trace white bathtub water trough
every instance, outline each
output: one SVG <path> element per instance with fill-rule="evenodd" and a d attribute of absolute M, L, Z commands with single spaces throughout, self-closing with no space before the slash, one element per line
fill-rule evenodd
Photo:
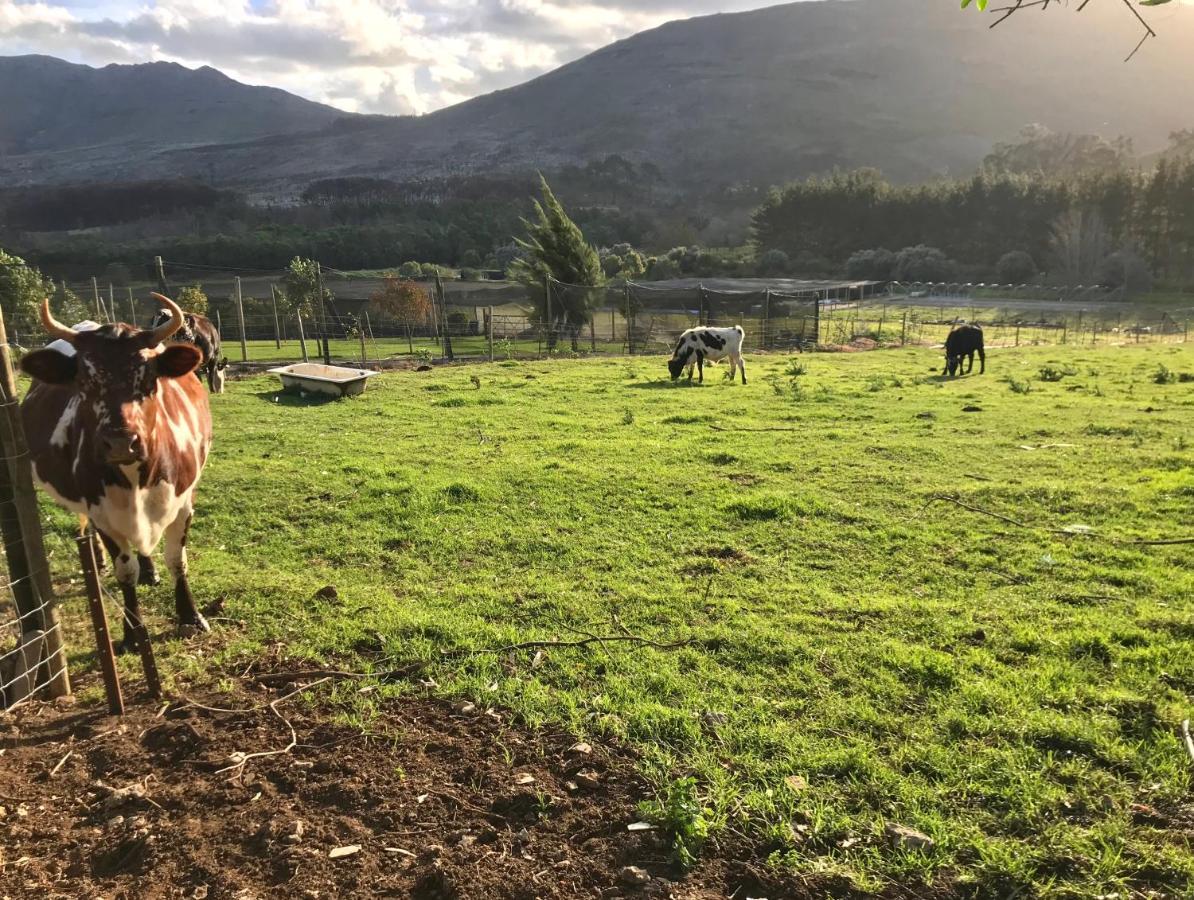
<path fill-rule="evenodd" d="M 301 363 L 268 369 L 269 373 L 280 376 L 284 388 L 298 388 L 301 392 L 322 394 L 335 397 L 355 396 L 364 392 L 368 378 L 380 373 L 368 370 L 311 363 Z"/>

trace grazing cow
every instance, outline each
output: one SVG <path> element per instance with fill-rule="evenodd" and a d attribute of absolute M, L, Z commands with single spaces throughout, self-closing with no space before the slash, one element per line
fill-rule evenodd
<path fill-rule="evenodd" d="M 741 352 L 745 332 L 740 326 L 724 327 L 700 327 L 687 330 L 681 335 L 672 356 L 667 363 L 673 382 L 680 377 L 686 366 L 688 370 L 688 380 L 692 381 L 694 365 L 700 373 L 700 383 L 703 383 L 703 367 L 705 361 L 716 362 L 728 357 L 730 361 L 730 378 L 734 377 L 737 370 L 741 372 L 742 383 L 746 384 L 745 367 Z"/>
<path fill-rule="evenodd" d="M 979 325 L 964 324 L 955 327 L 949 334 L 945 342 L 945 356 L 946 362 L 943 376 L 962 375 L 963 356 L 968 358 L 967 374 L 972 372 L 975 354 L 978 354 L 980 361 L 980 374 L 985 374 L 985 359 L 983 330 Z"/>
<path fill-rule="evenodd" d="M 107 324 L 90 331 L 75 331 L 55 321 L 45 300 L 40 315 L 47 334 L 70 346 L 70 355 L 52 346 L 29 353 L 21 361 L 21 368 L 35 380 L 20 408 L 36 480 L 59 504 L 93 522 L 113 563 L 125 605 L 124 652 L 136 648 L 140 623 L 136 590 L 143 564 L 151 571 L 150 555 L 165 534 L 165 561 L 175 580 L 175 602 L 179 625 L 205 631 L 209 626 L 197 610 L 187 579 L 186 539 L 192 516 L 194 491 L 210 450 L 212 429 L 207 393 L 194 373 L 202 353 L 191 344 L 162 344 L 183 326 L 184 312 L 168 298 L 155 295 L 171 313 L 169 321 L 147 331 L 124 324 Z"/>
<path fill-rule="evenodd" d="M 220 359 L 221 341 L 217 328 L 207 317 L 198 314 L 184 313 L 184 325 L 170 339 L 175 342 L 192 344 L 200 350 L 203 359 L 198 369 L 205 373 L 210 392 L 218 394 L 224 392 L 226 358 Z M 151 328 L 156 328 L 169 321 L 172 315 L 168 309 L 161 309 L 151 322 Z"/>

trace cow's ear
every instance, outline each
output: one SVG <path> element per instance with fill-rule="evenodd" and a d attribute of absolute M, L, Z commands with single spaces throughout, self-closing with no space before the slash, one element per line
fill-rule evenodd
<path fill-rule="evenodd" d="M 25 355 L 20 362 L 20 369 L 35 379 L 50 384 L 65 384 L 74 380 L 77 373 L 77 357 L 66 355 L 56 350 L 47 348 L 38 350 Z"/>
<path fill-rule="evenodd" d="M 195 347 L 188 344 L 170 344 L 161 353 L 154 357 L 155 370 L 158 377 L 169 378 L 176 378 L 181 377 L 193 371 L 202 362 L 202 353 Z"/>

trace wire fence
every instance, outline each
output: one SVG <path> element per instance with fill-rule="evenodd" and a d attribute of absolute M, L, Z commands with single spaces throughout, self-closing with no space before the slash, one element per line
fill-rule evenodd
<path fill-rule="evenodd" d="M 366 365 L 385 365 L 404 361 L 518 359 L 560 355 L 668 353 L 685 328 L 740 324 L 748 351 L 861 350 L 892 346 L 941 344 L 953 326 L 962 321 L 983 325 L 989 346 L 1169 342 L 1187 340 L 1192 309 L 1167 311 L 1135 306 L 1119 290 L 1100 286 L 1007 285 L 936 282 L 908 283 L 725 279 L 681 279 L 659 283 L 617 282 L 598 287 L 570 285 L 552 279 L 537 287 L 505 282 L 415 278 L 412 286 L 424 299 L 418 315 L 397 315 L 377 299 L 388 286 L 385 276 L 321 269 L 326 302 L 308 302 L 301 313 L 288 303 L 284 271 L 245 270 L 239 276 L 212 267 L 165 261 L 159 283 L 119 287 L 94 279 L 58 285 L 60 295 L 77 297 L 74 312 L 101 321 L 122 320 L 145 327 L 159 306 L 150 293 L 164 285 L 168 292 L 183 284 L 198 284 L 210 299 L 208 313 L 221 335 L 224 356 L 234 362 L 274 366 L 312 359 Z M 28 315 L 13 322 L 14 341 L 32 347 L 42 342 L 40 323 Z"/>

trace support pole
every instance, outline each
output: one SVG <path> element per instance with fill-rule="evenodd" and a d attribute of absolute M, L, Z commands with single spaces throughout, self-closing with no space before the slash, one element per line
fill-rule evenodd
<path fill-rule="evenodd" d="M 98 289 L 97 280 L 95 276 L 91 276 L 91 282 L 93 293 L 93 299 L 96 312 L 97 320 L 102 323 L 107 318 L 104 313 L 102 301 Z"/>
<path fill-rule="evenodd" d="M 0 463 L 0 490 L 11 497 L 15 520 L 5 524 L 3 535 L 8 556 L 12 589 L 22 620 L 21 632 L 40 630 L 45 632 L 46 659 L 50 661 L 48 685 L 51 697 L 70 694 L 70 686 L 62 640 L 59 611 L 54 595 L 44 545 L 28 449 L 20 416 L 16 381 L 2 311 L 0 311 L 0 444 L 8 463 Z M 20 581 L 22 567 L 29 579 Z"/>
<path fill-rule="evenodd" d="M 166 279 L 164 267 L 164 263 L 161 256 L 154 256 L 154 262 L 155 274 L 158 292 L 166 296 L 170 296 L 169 288 Z"/>
<path fill-rule="evenodd" d="M 327 326 L 327 319 L 321 263 L 316 262 L 317 268 L 317 287 L 319 300 L 321 321 L 320 326 L 320 330 L 322 338 L 322 350 L 325 365 L 330 366 L 331 364 L 330 349 Z"/>
<path fill-rule="evenodd" d="M 279 325 L 279 321 L 277 309 L 277 297 L 276 286 L 271 283 L 271 300 L 275 332 L 275 341 L 276 349 L 281 349 L 281 334 Z"/>
<path fill-rule="evenodd" d="M 296 314 L 298 329 L 298 334 L 303 362 L 308 362 L 309 358 L 307 348 L 301 316 L 301 311 Z"/>
<path fill-rule="evenodd" d="M 124 705 L 107 618 L 104 608 L 91 532 L 89 528 L 77 538 L 79 554 L 93 627 L 96 637 L 98 657 L 110 715 L 124 715 Z"/>
<path fill-rule="evenodd" d="M 486 316 L 487 328 L 486 326 L 488 349 L 488 358 L 491 363 L 494 361 L 494 330 L 493 305 L 487 308 Z"/>
<path fill-rule="evenodd" d="M 546 321 L 545 323 L 547 330 L 547 344 L 549 350 L 554 347 L 555 342 L 553 328 L 554 325 L 552 313 L 552 297 L 550 281 L 550 275 L 545 275 L 544 280 Z"/>
<path fill-rule="evenodd" d="M 771 290 L 766 288 L 764 297 L 762 349 L 768 350 L 770 346 L 770 316 Z"/>
<path fill-rule="evenodd" d="M 247 344 L 245 329 L 245 325 L 241 281 L 240 277 L 236 276 L 234 281 L 236 306 L 240 332 L 240 341 L 242 357 L 242 361 L 248 361 Z"/>
<path fill-rule="evenodd" d="M 357 325 L 362 363 L 362 368 L 367 367 L 367 355 L 366 348 L 365 329 L 362 322 L 358 321 Z"/>
<path fill-rule="evenodd" d="M 130 322 L 134 327 L 138 327 L 137 323 L 136 306 L 133 290 L 131 286 L 127 288 L 130 313 Z"/>
<path fill-rule="evenodd" d="M 109 320 L 115 324 L 116 319 L 116 308 L 114 296 L 114 285 L 109 281 L 108 288 L 108 304 Z"/>

